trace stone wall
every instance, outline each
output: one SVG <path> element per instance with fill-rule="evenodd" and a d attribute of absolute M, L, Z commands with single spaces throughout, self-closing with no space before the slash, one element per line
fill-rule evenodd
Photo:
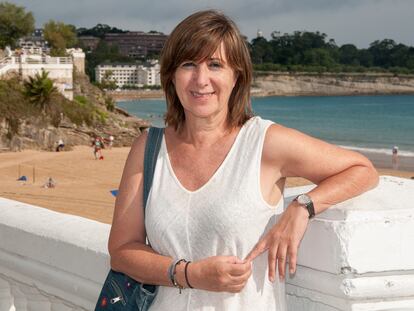
<path fill-rule="evenodd" d="M 414 311 L 414 180 L 383 176 L 377 188 L 363 195 L 334 206 L 311 221 L 300 247 L 297 273 L 286 280 L 286 291 L 289 311 Z M 75 216 L 62 214 L 15 201 L 0 198 L 0 310 L 53 311 L 93 310 L 100 289 L 109 267 L 107 242 L 110 226 Z M 308 191 L 310 187 L 299 187 L 286 189 L 285 200 L 287 204 L 296 194 Z"/>

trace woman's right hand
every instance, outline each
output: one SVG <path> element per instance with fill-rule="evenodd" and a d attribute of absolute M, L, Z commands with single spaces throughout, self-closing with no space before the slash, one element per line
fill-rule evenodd
<path fill-rule="evenodd" d="M 252 268 L 251 263 L 240 259 L 234 256 L 213 256 L 205 259 L 193 262 L 188 266 L 188 276 L 190 284 L 195 288 L 205 290 L 219 292 L 225 292 L 238 293 L 244 288 L 252 272 Z"/>

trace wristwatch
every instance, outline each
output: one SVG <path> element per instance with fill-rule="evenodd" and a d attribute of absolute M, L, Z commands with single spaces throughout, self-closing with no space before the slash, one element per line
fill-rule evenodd
<path fill-rule="evenodd" d="M 315 212 L 314 207 L 312 200 L 309 195 L 305 194 L 300 194 L 293 200 L 296 201 L 301 205 L 306 208 L 309 214 L 309 219 L 313 218 L 315 216 Z"/>

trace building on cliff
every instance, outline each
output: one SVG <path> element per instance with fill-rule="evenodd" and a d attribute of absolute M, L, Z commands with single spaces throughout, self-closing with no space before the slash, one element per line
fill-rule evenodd
<path fill-rule="evenodd" d="M 13 51 L 9 50 L 8 55 L 0 60 L 0 77 L 14 74 L 18 74 L 22 79 L 26 79 L 39 73 L 43 70 L 49 73 L 49 78 L 53 80 L 54 84 L 61 93 L 67 98 L 71 100 L 73 99 L 73 73 L 74 69 L 79 72 L 84 73 L 85 71 L 85 55 L 81 49 L 67 49 L 68 57 L 53 57 L 47 54 L 42 53 L 42 49 L 34 48 L 36 49 L 22 49 L 24 48 Z"/>
<path fill-rule="evenodd" d="M 107 33 L 104 38 L 104 41 L 110 45 L 114 45 L 118 46 L 121 55 L 130 57 L 135 58 L 147 58 L 148 56 L 161 54 L 160 53 L 168 36 L 160 32 L 151 32 L 147 33 L 139 31 L 133 31 L 135 32 L 119 33 Z"/>

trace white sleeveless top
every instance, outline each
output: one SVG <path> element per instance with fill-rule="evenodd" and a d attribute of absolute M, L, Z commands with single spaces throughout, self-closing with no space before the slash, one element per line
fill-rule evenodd
<path fill-rule="evenodd" d="M 245 123 L 239 132 L 232 147 L 221 165 L 207 183 L 195 191 L 189 191 L 183 187 L 173 172 L 164 139 L 161 146 L 157 161 L 152 188 L 147 202 L 145 223 L 148 238 L 155 252 L 177 259 L 183 258 L 192 262 L 212 256 L 236 256 L 243 260 L 259 240 L 275 223 L 276 215 L 283 212 L 283 198 L 274 206 L 269 205 L 262 197 L 260 183 L 260 166 L 265 133 L 272 122 L 255 117 Z M 212 292 L 194 289 L 184 289 L 180 295 L 177 288 L 161 286 L 150 310 L 161 311 L 204 310 L 227 310 L 244 311 L 259 310 L 286 311 L 284 284 L 279 282 L 277 274 L 274 284 L 268 280 L 268 268 L 267 251 L 253 261 L 253 272 L 244 289 L 239 293 Z"/>

